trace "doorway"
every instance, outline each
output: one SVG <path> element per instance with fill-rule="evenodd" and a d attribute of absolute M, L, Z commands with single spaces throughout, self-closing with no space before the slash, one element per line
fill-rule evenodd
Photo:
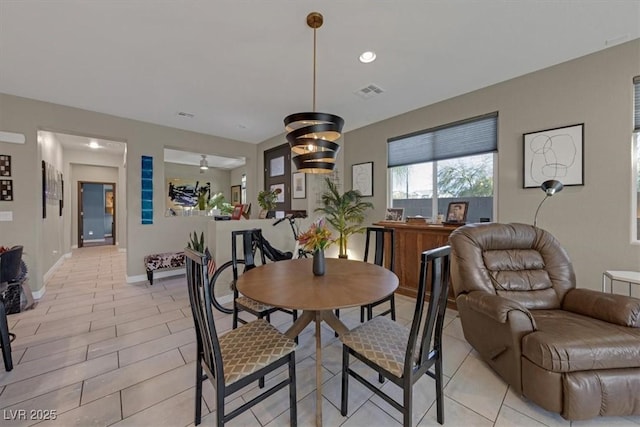
<path fill-rule="evenodd" d="M 96 182 L 78 181 L 78 248 L 93 246 L 115 245 L 116 225 L 116 184 L 112 182 Z"/>

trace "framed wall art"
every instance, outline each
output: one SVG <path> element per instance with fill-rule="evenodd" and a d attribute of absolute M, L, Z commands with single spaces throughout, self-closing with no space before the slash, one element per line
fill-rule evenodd
<path fill-rule="evenodd" d="M 306 198 L 306 174 L 301 172 L 293 173 L 293 177 L 292 184 L 293 190 L 292 199 L 302 199 Z"/>
<path fill-rule="evenodd" d="M 360 192 L 362 196 L 368 197 L 373 196 L 373 162 L 366 162 L 364 163 L 356 164 L 352 165 L 352 189 Z"/>
<path fill-rule="evenodd" d="M 553 179 L 560 181 L 564 185 L 584 185 L 584 159 L 583 155 L 584 143 L 584 123 L 568 126 L 523 134 L 523 188 L 538 188 L 545 181 Z"/>
<path fill-rule="evenodd" d="M 231 204 L 234 205 L 241 204 L 242 202 L 242 196 L 241 185 L 233 185 L 235 186 L 231 186 Z"/>

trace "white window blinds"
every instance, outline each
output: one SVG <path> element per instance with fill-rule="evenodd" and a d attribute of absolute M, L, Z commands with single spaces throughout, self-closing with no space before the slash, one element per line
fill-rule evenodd
<path fill-rule="evenodd" d="M 388 139 L 388 167 L 402 166 L 461 157 L 497 151 L 497 126 L 498 112 L 487 115 L 445 125 L 435 128 L 424 130 L 401 136 Z"/>

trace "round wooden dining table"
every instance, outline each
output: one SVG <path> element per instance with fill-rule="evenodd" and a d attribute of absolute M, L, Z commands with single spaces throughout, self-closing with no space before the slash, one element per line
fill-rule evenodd
<path fill-rule="evenodd" d="M 398 288 L 398 277 L 392 272 L 377 265 L 354 260 L 326 258 L 325 276 L 315 276 L 312 271 L 312 259 L 300 259 L 276 262 L 257 267 L 242 274 L 238 279 L 236 285 L 239 292 L 258 302 L 276 307 L 301 310 L 304 312 L 284 334 L 294 339 L 311 321 L 315 321 L 316 353 L 316 426 L 322 426 L 322 411 L 321 340 L 320 325 L 323 320 L 338 334 L 343 334 L 349 330 L 335 315 L 333 310 L 369 304 L 380 300 L 392 294 Z"/>

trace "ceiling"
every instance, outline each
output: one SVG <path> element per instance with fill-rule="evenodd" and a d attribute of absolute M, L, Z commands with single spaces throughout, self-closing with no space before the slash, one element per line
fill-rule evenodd
<path fill-rule="evenodd" d="M 306 15 L 313 10 L 323 13 L 326 22 L 317 32 L 317 110 L 337 114 L 345 118 L 347 131 L 443 100 L 640 37 L 640 0 L 556 0 L 552 1 L 458 0 L 335 1 L 305 0 L 242 1 L 238 0 L 134 0 L 126 1 L 0 0 L 0 92 L 258 144 L 283 132 L 283 118 L 290 113 L 312 110 L 313 32 L 306 24 Z M 356 92 L 372 84 L 384 91 L 366 100 Z M 378 59 L 370 64 L 361 64 L 357 58 L 365 50 L 375 50 Z M 179 112 L 193 114 L 192 118 L 180 116 Z"/>

